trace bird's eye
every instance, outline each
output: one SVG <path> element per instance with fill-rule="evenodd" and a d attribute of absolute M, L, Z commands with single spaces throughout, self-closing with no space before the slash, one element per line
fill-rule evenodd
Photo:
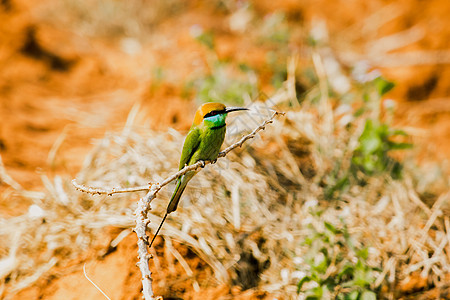
<path fill-rule="evenodd" d="M 219 112 L 217 111 L 212 111 L 208 113 L 203 117 L 206 118 L 217 115 Z"/>

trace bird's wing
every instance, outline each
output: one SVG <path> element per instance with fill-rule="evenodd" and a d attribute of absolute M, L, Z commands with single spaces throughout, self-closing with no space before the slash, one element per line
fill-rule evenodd
<path fill-rule="evenodd" d="M 200 129 L 196 128 L 192 128 L 186 137 L 184 144 L 180 161 L 179 167 L 180 171 L 185 165 L 189 163 L 190 160 L 198 148 L 200 144 L 200 136 L 201 134 Z"/>

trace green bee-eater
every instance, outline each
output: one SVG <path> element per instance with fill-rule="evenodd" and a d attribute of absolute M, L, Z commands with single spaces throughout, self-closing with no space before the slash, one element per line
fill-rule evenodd
<path fill-rule="evenodd" d="M 187 165 L 191 165 L 200 160 L 213 160 L 217 159 L 221 146 L 224 140 L 226 129 L 226 118 L 228 113 L 233 111 L 246 110 L 246 108 L 234 107 L 227 107 L 223 104 L 219 103 L 205 103 L 199 107 L 195 115 L 194 121 L 187 135 L 185 140 L 179 165 L 179 171 Z M 177 179 L 177 184 L 167 208 L 167 210 L 150 244 L 150 248 L 168 214 L 176 210 L 182 194 L 185 189 L 187 184 L 198 171 L 190 171 Z"/>

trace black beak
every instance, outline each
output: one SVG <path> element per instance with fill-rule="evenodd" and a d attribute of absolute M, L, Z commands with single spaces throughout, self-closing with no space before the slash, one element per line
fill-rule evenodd
<path fill-rule="evenodd" d="M 226 107 L 225 112 L 226 113 L 232 112 L 235 111 L 248 110 L 247 108 L 235 107 Z"/>

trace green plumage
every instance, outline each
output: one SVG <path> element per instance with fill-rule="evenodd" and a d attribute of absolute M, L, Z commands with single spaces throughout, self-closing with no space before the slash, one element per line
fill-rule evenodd
<path fill-rule="evenodd" d="M 226 125 L 225 120 L 229 112 L 247 110 L 246 108 L 234 107 L 226 107 L 224 104 L 208 102 L 201 105 L 195 115 L 193 124 L 185 140 L 180 161 L 179 168 L 181 170 L 187 165 L 191 165 L 200 160 L 213 160 L 217 159 L 221 146 L 224 140 L 226 129 Z M 181 196 L 187 184 L 198 171 L 190 171 L 177 179 L 177 184 L 167 208 L 166 212 L 150 243 L 149 247 L 151 247 L 168 214 L 176 210 L 178 206 Z"/>
<path fill-rule="evenodd" d="M 221 146 L 224 140 L 226 129 L 225 123 L 226 113 L 224 113 L 203 120 L 202 124 L 192 126 L 185 140 L 179 166 L 180 171 L 186 165 L 191 165 L 200 160 L 213 160 L 217 159 Z M 191 171 L 178 178 L 176 187 L 170 201 L 167 209 L 167 213 L 170 213 L 176 210 L 182 194 L 188 183 L 196 173 L 196 171 Z"/>

